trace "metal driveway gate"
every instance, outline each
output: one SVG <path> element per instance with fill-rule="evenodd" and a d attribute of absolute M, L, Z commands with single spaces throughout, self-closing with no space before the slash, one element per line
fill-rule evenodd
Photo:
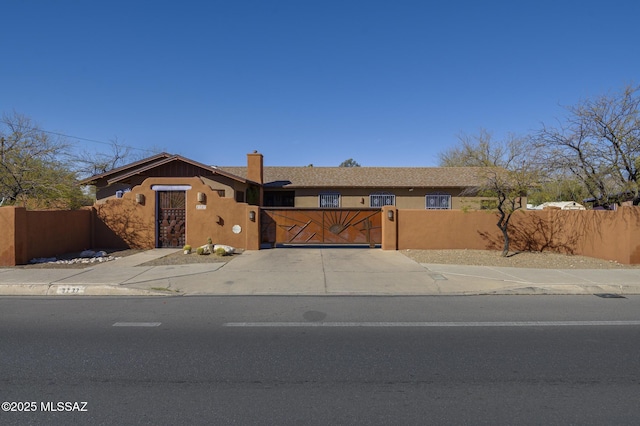
<path fill-rule="evenodd" d="M 321 209 L 307 208 L 261 208 L 261 243 L 280 244 L 366 244 L 373 248 L 376 244 L 381 244 L 381 209 L 339 209 L 325 208 Z"/>

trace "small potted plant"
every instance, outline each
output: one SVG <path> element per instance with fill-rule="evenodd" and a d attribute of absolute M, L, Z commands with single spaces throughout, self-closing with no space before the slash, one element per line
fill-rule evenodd
<path fill-rule="evenodd" d="M 188 244 L 183 247 L 184 254 L 190 254 L 191 252 L 192 247 Z"/>

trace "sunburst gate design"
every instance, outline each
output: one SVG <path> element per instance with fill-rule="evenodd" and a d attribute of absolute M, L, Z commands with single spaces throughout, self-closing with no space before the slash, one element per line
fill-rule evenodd
<path fill-rule="evenodd" d="M 298 244 L 368 244 L 372 246 L 381 243 L 381 212 L 377 209 L 361 209 L 357 210 L 341 209 L 264 209 L 263 230 L 263 242 Z"/>
<path fill-rule="evenodd" d="M 359 216 L 359 212 L 331 211 L 324 215 L 324 224 L 325 228 L 335 235 L 339 235 L 346 229 L 351 226 L 351 222 Z M 362 219 L 357 222 L 359 223 L 361 222 L 366 219 Z"/>

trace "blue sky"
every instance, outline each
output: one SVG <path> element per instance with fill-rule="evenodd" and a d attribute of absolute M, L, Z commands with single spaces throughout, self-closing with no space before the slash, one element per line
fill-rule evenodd
<path fill-rule="evenodd" d="M 473 134 L 483 127 L 499 138 L 508 133 L 526 134 L 565 115 L 562 108 L 589 97 L 621 89 L 625 84 L 640 84 L 639 24 L 640 4 L 637 0 L 474 1 L 334 0 L 121 1 L 15 0 L 3 3 L 0 30 L 0 112 L 17 111 L 35 120 L 43 129 L 70 135 L 77 148 L 93 152 L 108 149 L 107 145 L 84 140 L 107 142 L 114 139 L 138 149 L 160 149 L 214 165 L 245 165 L 247 153 L 256 150 L 264 154 L 266 166 L 334 166 L 351 157 L 364 166 L 436 166 L 440 152 L 455 144 L 460 133 Z"/>

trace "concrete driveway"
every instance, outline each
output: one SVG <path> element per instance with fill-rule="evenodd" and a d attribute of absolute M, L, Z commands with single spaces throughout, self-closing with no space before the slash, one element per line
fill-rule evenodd
<path fill-rule="evenodd" d="M 466 295 L 489 294 L 640 294 L 640 269 L 602 270 L 563 270 L 507 268 L 476 266 L 419 264 L 399 252 L 364 248 L 308 247 L 304 248 L 294 247 L 245 252 L 226 263 L 211 263 L 158 266 L 141 266 L 147 261 L 166 255 L 176 250 L 156 249 L 83 269 L 38 269 L 0 268 L 0 295 L 215 295 Z"/>
<path fill-rule="evenodd" d="M 214 278 L 215 283 L 226 285 L 230 295 L 238 291 L 245 294 L 414 294 L 438 292 L 438 288 L 428 270 L 398 252 L 388 252 L 377 249 L 345 248 L 279 248 L 275 249 L 246 252 L 217 271 Z"/>

